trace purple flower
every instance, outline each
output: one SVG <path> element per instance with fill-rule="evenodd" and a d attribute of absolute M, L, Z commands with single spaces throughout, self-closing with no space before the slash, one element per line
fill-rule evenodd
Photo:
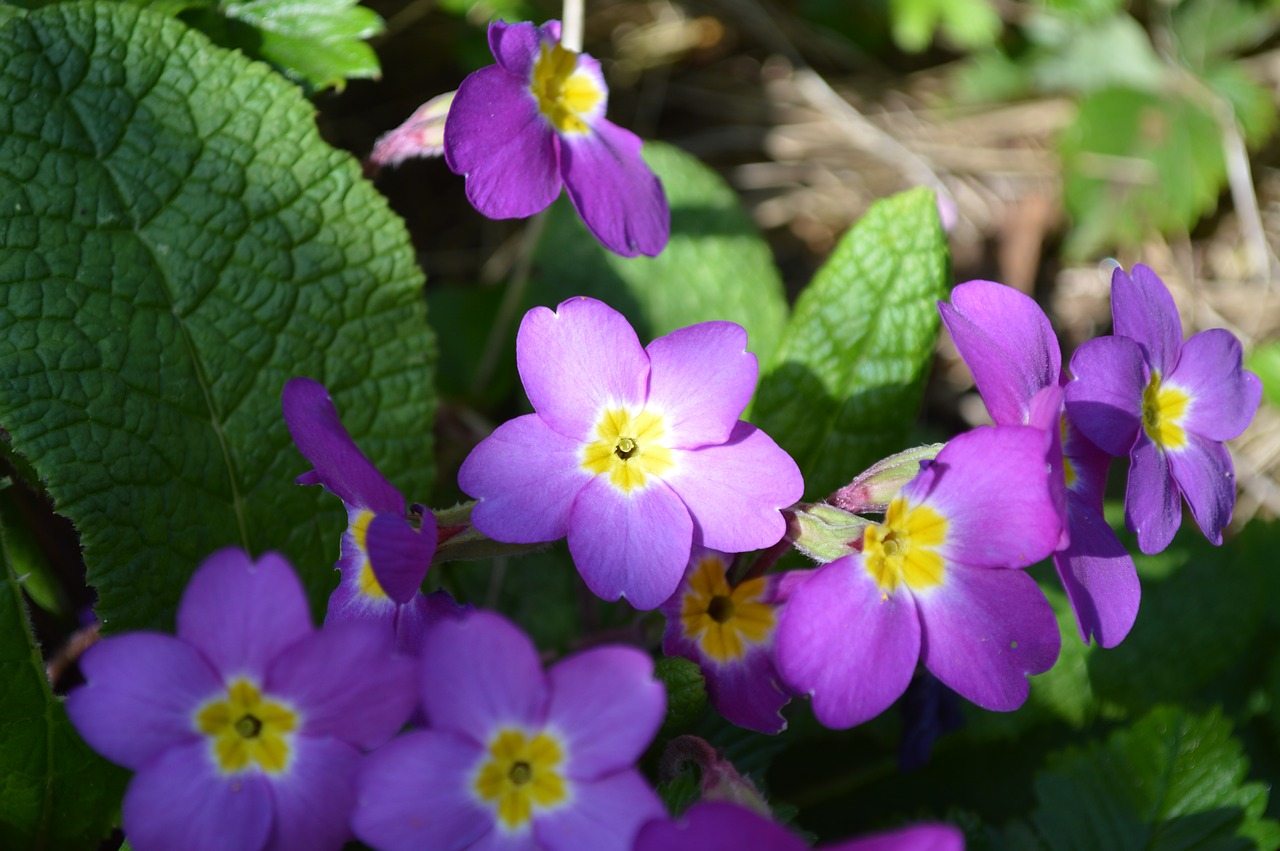
<path fill-rule="evenodd" d="M 476 612 L 461 619 L 440 622 L 428 630 L 421 660 L 421 701 L 432 727 L 396 739 L 368 758 L 358 777 L 358 803 L 351 823 L 358 838 L 376 848 L 427 851 L 505 847 L 562 851 L 627 849 L 644 821 L 663 814 L 662 804 L 633 766 L 665 717 L 665 691 L 653 677 L 652 659 L 633 647 L 599 647 L 565 659 L 544 673 L 531 640 L 495 612 Z"/>
<path fill-rule="evenodd" d="M 420 525 L 418 529 L 407 519 L 405 499 L 361 452 L 342 425 L 328 392 L 320 383 L 308 378 L 294 378 L 286 384 L 283 394 L 284 419 L 299 451 L 315 468 L 297 478 L 298 485 L 320 485 L 343 501 L 348 513 L 348 527 L 342 537 L 337 567 L 342 579 L 330 597 L 326 623 L 365 618 L 384 621 L 395 630 L 401 651 L 415 655 L 426 623 L 434 614 L 451 612 L 455 607 L 448 598 L 421 594 L 419 590 L 436 548 L 436 521 L 430 511 L 414 514 Z"/>
<path fill-rule="evenodd" d="M 415 665 L 395 654 L 390 634 L 368 623 L 349 623 L 313 631 L 305 593 L 287 561 L 271 553 L 254 562 L 242 551 L 230 549 L 215 553 L 198 568 L 184 592 L 177 613 L 177 637 L 141 632 L 106 638 L 90 649 L 81 661 L 87 684 L 69 695 L 66 710 L 85 741 L 109 759 L 135 771 L 123 803 L 123 826 L 132 848 L 237 851 L 340 848 L 350 836 L 347 821 L 355 798 L 354 779 L 360 752 L 381 745 L 403 725 L 414 707 Z"/>
<path fill-rule="evenodd" d="M 494 219 L 527 217 L 545 209 L 560 193 L 562 182 L 588 230 L 607 248 L 623 256 L 657 255 L 668 242 L 671 215 L 659 180 L 640 158 L 641 139 L 604 119 L 608 92 L 598 61 L 560 46 L 560 22 L 507 24 L 499 21 L 489 24 L 489 45 L 498 64 L 480 69 L 464 79 L 450 108 L 444 131 L 444 154 L 451 170 L 466 177 L 466 196 L 480 213 Z"/>
<path fill-rule="evenodd" d="M 663 819 L 650 822 L 642 827 L 633 851 L 738 851 L 745 848 L 754 851 L 805 851 L 807 844 L 782 826 L 748 809 L 723 802 L 701 802 L 693 806 L 679 821 Z M 964 851 L 963 834 L 954 826 L 943 824 L 920 824 L 821 847 L 826 851 Z"/>
<path fill-rule="evenodd" d="M 1235 479 L 1231 458 L 1223 442 L 1241 434 L 1251 421 L 1261 399 L 1261 381 L 1242 367 L 1242 346 L 1232 334 L 1219 328 L 1200 332 L 1183 342 L 1180 318 L 1171 294 L 1151 269 L 1135 264 L 1132 277 L 1118 267 L 1112 275 L 1113 336 L 1094 339 L 1077 348 L 1070 365 L 1075 379 L 1066 387 L 1068 412 L 1087 437 L 1107 452 L 1131 459 L 1126 495 L 1126 521 L 1144 553 L 1158 553 L 1168 546 L 1181 523 L 1181 499 L 1184 495 L 1198 525 L 1211 543 L 1220 544 L 1235 503 Z"/>
<path fill-rule="evenodd" d="M 679 584 L 694 544 L 726 552 L 743 552 L 770 546 L 782 538 L 786 523 L 779 511 L 799 499 L 804 486 L 796 463 L 763 432 L 738 418 L 754 391 L 757 374 L 756 356 L 746 351 L 746 331 L 731 322 L 707 322 L 672 332 L 643 348 L 624 316 L 597 300 L 576 297 L 561 304 L 555 312 L 541 306 L 526 313 L 517 338 L 517 366 L 535 413 L 506 422 L 476 447 L 460 467 L 460 489 L 478 500 L 471 515 L 475 528 L 492 539 L 510 543 L 538 543 L 567 536 L 570 554 L 591 591 L 609 601 L 624 596 L 636 607 L 650 610 L 669 598 Z"/>
<path fill-rule="evenodd" d="M 850 727 L 878 715 L 905 691 L 919 660 L 943 683 L 982 708 L 1007 711 L 1022 705 L 1029 692 L 1026 675 L 1048 671 L 1058 655 L 1060 638 L 1054 614 L 1035 581 L 1023 571 L 1004 568 L 1028 566 L 1051 553 L 1060 539 L 1061 521 L 1045 469 L 1051 434 L 1025 425 L 979 428 L 954 439 L 891 501 L 882 524 L 865 529 L 862 552 L 826 564 L 796 590 L 783 613 L 777 636 L 777 661 L 784 680 L 794 692 L 811 694 L 816 717 L 828 727 Z"/>
<path fill-rule="evenodd" d="M 1060 541 L 1052 559 L 1075 613 L 1081 639 L 1087 643 L 1092 635 L 1102 647 L 1114 647 L 1126 637 L 1136 618 L 1142 591 L 1132 558 L 1103 517 L 1103 498 L 1110 457 L 1086 438 L 1062 404 L 1058 387 L 1066 383 L 1058 342 L 1047 317 L 1033 299 L 1006 286 L 991 281 L 970 281 L 953 289 L 950 305 L 939 303 L 942 317 L 995 422 L 1000 425 L 1031 425 L 1060 432 L 1061 460 L 1055 456 L 1054 485 L 1064 489 L 1067 540 Z"/>
<path fill-rule="evenodd" d="M 721 715 L 738 726 L 770 734 L 782 731 L 787 725 L 779 710 L 792 698 L 778 678 L 773 659 L 774 634 L 783 602 L 783 577 L 794 574 L 775 574 L 748 580 L 731 589 L 725 576 L 732 559 L 718 552 L 695 547 L 683 579 L 675 594 L 660 607 L 667 620 L 662 649 L 669 656 L 681 656 L 698 664 L 704 675 L 711 701 Z"/>

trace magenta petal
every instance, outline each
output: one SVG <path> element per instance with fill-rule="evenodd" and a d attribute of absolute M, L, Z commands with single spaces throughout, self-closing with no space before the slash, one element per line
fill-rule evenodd
<path fill-rule="evenodd" d="M 732 322 L 705 322 L 677 330 L 653 341 L 647 348 L 651 369 L 647 410 L 662 414 L 668 433 L 667 444 L 674 448 L 691 448 L 726 442 L 754 391 L 758 374 L 756 355 L 746 351 L 747 337 L 745 329 Z"/>
<path fill-rule="evenodd" d="M 705 663 L 703 668 L 709 698 L 716 709 L 725 719 L 737 726 L 768 734 L 777 734 L 788 727 L 786 720 L 781 714 L 781 709 L 790 701 L 791 696 L 782 685 L 772 659 L 772 647 L 758 646 L 748 650 L 738 661 L 720 665 Z"/>
<path fill-rule="evenodd" d="M 497 66 L 487 66 L 472 73 L 462 82 L 450 108 L 444 131 L 445 160 L 452 171 L 465 177 L 466 196 L 478 212 L 492 219 L 523 218 L 542 211 L 559 195 L 561 184 L 555 135 L 540 112 L 526 77 L 518 77 Z"/>
<path fill-rule="evenodd" d="M 347 823 L 355 803 L 355 773 L 360 760 L 358 752 L 346 742 L 301 736 L 294 739 L 294 758 L 289 772 L 272 783 L 271 790 L 275 805 L 275 820 L 271 840 L 265 851 L 338 851 L 352 836 Z"/>
<path fill-rule="evenodd" d="M 1262 385 L 1258 377 L 1242 369 L 1242 351 L 1240 343 L 1233 335 L 1222 329 L 1212 329 L 1198 333 L 1186 341 L 1178 364 L 1167 378 L 1167 383 L 1186 390 L 1192 399 L 1183 424 L 1188 431 L 1216 441 L 1230 440 L 1240 435 L 1249 425 L 1261 400 Z"/>
<path fill-rule="evenodd" d="M 670 213 L 667 200 L 660 181 L 640 156 L 641 140 L 633 133 L 602 119 L 596 121 L 588 134 L 561 137 L 561 166 L 564 184 L 575 207 L 587 228 L 606 248 L 625 257 L 640 255 L 655 256 L 666 246 L 670 232 Z"/>
<path fill-rule="evenodd" d="M 476 529 L 493 539 L 513 543 L 536 543 L 565 537 L 574 499 L 594 475 L 581 467 L 582 443 L 565 437 L 550 429 L 537 414 L 518 417 L 503 424 L 474 448 L 463 463 L 458 475 L 458 485 L 464 492 L 480 501 L 472 510 L 471 519 Z"/>
<path fill-rule="evenodd" d="M 417 702 L 416 666 L 411 659 L 396 655 L 393 634 L 376 624 L 352 622 L 331 625 L 283 651 L 271 666 L 266 683 L 267 691 L 282 696 L 299 707 L 304 718 L 303 734 L 310 736 L 329 736 L 368 750 L 388 740 L 408 719 Z"/>
<path fill-rule="evenodd" d="M 558 43 L 560 39 L 560 25 L 558 21 L 548 21 L 540 27 L 530 22 L 518 22 L 510 25 L 501 20 L 490 22 L 487 35 L 490 49 L 499 66 L 511 74 L 526 81 L 531 79 L 533 67 L 543 42 Z"/>
<path fill-rule="evenodd" d="M 1168 289 L 1150 267 L 1137 263 L 1132 270 L 1132 277 L 1119 268 L 1113 271 L 1111 297 L 1114 334 L 1135 340 L 1147 354 L 1148 363 L 1152 369 L 1164 375 L 1174 368 L 1184 338 L 1177 307 Z"/>
<path fill-rule="evenodd" d="M 824 851 L 965 851 L 964 834 L 956 827 L 944 824 L 920 824 L 855 839 L 824 847 Z"/>
<path fill-rule="evenodd" d="M 1067 515 L 1067 489 L 1064 468 L 1065 458 L 1062 438 L 1064 411 L 1064 389 L 1054 383 L 1041 389 L 1031 398 L 1028 414 L 1028 424 L 1047 432 L 1050 438 L 1047 459 L 1049 467 L 1049 484 L 1055 510 L 1060 518 L 1064 518 L 1059 539 L 1055 546 L 1055 550 L 1063 549 L 1070 544 L 1070 531 L 1065 519 Z"/>
<path fill-rule="evenodd" d="M 630 851 L 637 832 L 646 821 L 665 815 L 665 809 L 654 792 L 638 772 L 628 769 L 593 782 L 573 782 L 572 787 L 573 805 L 536 815 L 533 832 L 540 847 L 550 851 Z"/>
<path fill-rule="evenodd" d="M 136 771 L 160 752 L 176 744 L 195 738 L 194 715 L 196 708 L 210 698 L 223 693 L 224 687 L 218 674 L 194 647 L 170 636 L 138 632 L 103 639 L 86 652 L 79 665 L 88 683 L 72 690 L 66 701 L 66 710 L 77 731 L 97 751 L 110 760 Z"/>
<path fill-rule="evenodd" d="M 424 512 L 421 530 L 417 529 L 402 515 L 378 514 L 372 519 L 367 530 L 366 545 L 371 566 L 378 583 L 390 598 L 399 604 L 405 604 L 417 594 L 433 558 L 436 545 L 435 517 L 431 512 Z"/>
<path fill-rule="evenodd" d="M 665 716 L 666 692 L 661 683 L 653 678 L 653 660 L 645 653 L 630 647 L 610 646 L 584 651 L 559 662 L 547 672 L 551 695 L 547 713 L 547 727 L 568 743 L 568 760 L 564 773 L 575 780 L 596 780 L 606 773 L 634 765 L 651 741 Z"/>
<path fill-rule="evenodd" d="M 1140 550 L 1147 554 L 1159 553 L 1169 545 L 1181 524 L 1182 515 L 1180 492 L 1171 471 L 1168 456 L 1143 435 L 1130 454 L 1130 466 L 1125 499 L 1126 523 L 1130 531 L 1137 535 Z"/>
<path fill-rule="evenodd" d="M 848 728 L 873 718 L 891 705 L 905 690 L 912 677 L 919 656 L 921 632 L 915 602 L 907 592 L 885 596 L 866 570 L 859 555 L 841 558 L 818 569 L 813 576 L 797 588 L 783 611 L 776 636 L 776 660 L 784 681 L 794 693 L 812 695 L 813 710 L 819 721 L 830 728 Z"/>
<path fill-rule="evenodd" d="M 1077 619 L 1081 640 L 1088 644 L 1091 635 L 1103 648 L 1115 647 L 1126 637 L 1136 619 L 1141 595 L 1140 585 L 1133 559 L 1102 516 L 1079 495 L 1073 492 L 1068 497 L 1071 544 L 1067 549 L 1054 555 L 1054 562 Z"/>
<path fill-rule="evenodd" d="M 381 512 L 404 513 L 404 498 L 362 453 L 348 434 L 325 387 L 311 378 L 294 378 L 285 385 L 282 402 L 285 422 L 299 451 L 314 467 L 314 471 L 300 478 L 299 484 L 320 484 L 349 506 Z"/>
<path fill-rule="evenodd" d="M 596 427 L 604 411 L 610 408 L 627 407 L 637 414 L 645 402 L 649 377 L 649 358 L 624 315 L 596 299 L 580 297 L 562 302 L 554 312 L 542 306 L 526 312 L 517 336 L 517 367 L 532 407 L 547 425 L 561 435 L 579 441 L 596 441 Z"/>
<path fill-rule="evenodd" d="M 1140 346 L 1126 337 L 1111 336 L 1089 340 L 1076 349 L 1069 368 L 1076 379 L 1066 385 L 1066 407 L 1071 422 L 1096 445 L 1114 456 L 1128 455 L 1141 430 L 1143 393 L 1151 377 Z"/>
<path fill-rule="evenodd" d="M 684 502 L 696 525 L 698 542 L 706 547 L 727 552 L 745 552 L 770 546 L 782 538 L 786 525 L 780 511 L 794 504 L 803 495 L 803 479 L 794 461 L 766 433 L 745 422 L 738 421 L 726 443 L 690 450 L 673 450 L 676 466 L 664 479 Z"/>
<path fill-rule="evenodd" d="M 122 817 L 124 831 L 133 851 L 260 851 L 267 841 L 272 824 L 273 806 L 268 782 L 264 776 L 252 772 L 229 778 L 215 774 L 207 740 L 202 739 L 169 749 L 146 765 L 132 780 L 124 797 Z"/>
<path fill-rule="evenodd" d="M 308 602 L 303 587 L 287 561 L 276 553 L 265 553 L 256 563 L 240 549 L 228 548 L 215 553 L 205 560 L 192 577 L 182 595 L 177 614 L 177 637 L 197 647 L 224 677 L 246 674 L 261 681 L 271 660 L 289 645 L 313 632 Z"/>
<path fill-rule="evenodd" d="M 781 826 L 751 810 L 725 802 L 704 800 L 693 805 L 679 821 L 664 819 L 649 822 L 641 829 L 633 851 L 740 851 L 745 848 L 754 851 L 806 851 L 805 843 Z"/>
<path fill-rule="evenodd" d="M 1057 659 L 1061 640 L 1054 613 L 1035 581 L 1022 571 L 992 570 L 949 565 L 944 584 L 916 596 L 923 628 L 921 657 L 927 669 L 946 685 L 985 710 L 1010 711 L 1022 705 L 1029 693 L 1027 675 L 1041 673 L 1049 669 Z"/>
<path fill-rule="evenodd" d="M 362 842 L 384 851 L 420 851 L 425 848 L 464 849 L 493 829 L 493 814 L 478 804 L 470 788 L 475 770 L 485 752 L 475 741 L 446 732 L 431 730 L 402 735 L 366 757 L 357 775 L 357 804 L 350 820 L 353 831 Z"/>
<path fill-rule="evenodd" d="M 528 636 L 500 615 L 486 611 L 476 611 L 462 618 L 443 620 L 427 631 L 421 657 L 421 688 L 422 704 L 434 728 L 462 733 L 484 745 L 500 725 L 516 725 L 530 729 L 542 727 L 548 698 L 546 683 L 536 650 Z"/>
<path fill-rule="evenodd" d="M 674 593 L 688 560 L 693 538 L 693 522 L 680 497 L 660 479 L 652 476 L 644 487 L 625 494 L 615 488 L 606 474 L 592 480 L 579 494 L 574 504 L 568 531 L 568 546 L 574 562 L 590 590 L 603 599 L 611 601 L 624 597 L 637 609 L 654 609 Z"/>
<path fill-rule="evenodd" d="M 1186 499 L 1193 516 L 1206 538 L 1214 545 L 1222 545 L 1222 531 L 1230 521 L 1236 497 L 1236 490 L 1233 463 L 1228 450 L 1220 442 L 1203 439 L 1193 434 L 1188 434 L 1186 447 L 1166 453 L 1172 474 L 1182 495 Z"/>
<path fill-rule="evenodd" d="M 1057 385 L 1061 367 L 1060 347 L 1047 317 L 1033 299 L 1007 286 L 990 281 L 976 280 L 959 285 L 951 293 L 951 304 L 939 303 L 940 312 L 961 356 L 970 370 L 980 393 L 994 421 L 1003 425 L 1027 424 L 1031 397 L 1042 388 Z"/>
<path fill-rule="evenodd" d="M 467 847 L 467 851 L 549 851 L 546 847 L 539 844 L 536 840 L 534 832 L 530 829 L 509 833 L 496 828 Z"/>

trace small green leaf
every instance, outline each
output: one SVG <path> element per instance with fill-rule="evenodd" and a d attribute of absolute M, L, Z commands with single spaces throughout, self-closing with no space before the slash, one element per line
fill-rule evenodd
<path fill-rule="evenodd" d="M 1247 369 L 1257 374 L 1263 385 L 1263 398 L 1272 405 L 1280 406 L 1280 342 L 1274 342 L 1257 347 L 1245 358 L 1245 365 Z"/>
<path fill-rule="evenodd" d="M 334 585 L 333 563 L 347 519 L 337 498 L 292 483 L 309 466 L 292 445 L 281 414 L 280 391 L 290 376 L 307 375 L 328 385 L 344 423 L 365 453 L 411 498 L 426 498 L 432 482 L 433 344 L 421 297 L 422 279 L 403 227 L 349 157 L 323 144 L 314 126 L 314 110 L 297 89 L 264 66 L 222 49 L 176 20 L 117 4 L 64 3 L 12 20 L 0 30 L 0 328 L 0 421 L 15 451 L 32 463 L 59 512 L 76 524 L 106 629 L 167 628 L 186 580 L 202 560 L 221 546 L 283 551 L 297 567 L 318 608 Z"/>
<path fill-rule="evenodd" d="M 662 735 L 671 736 L 686 731 L 707 706 L 707 698 L 704 675 L 698 665 L 687 659 L 679 657 L 665 657 L 658 660 L 655 667 L 655 678 L 662 682 L 667 692 L 667 710 L 662 729 Z"/>
<path fill-rule="evenodd" d="M 754 409 L 754 421 L 792 455 L 805 475 L 807 495 L 821 499 L 880 459 L 900 450 L 917 415 L 939 325 L 936 302 L 948 295 L 949 255 L 932 190 L 918 189 L 877 202 L 847 234 L 799 298 L 778 350 L 764 370 Z"/>
<path fill-rule="evenodd" d="M 32 634 L 19 585 L 8 558 L 4 529 L 0 531 L 0 636 L 0 848 L 93 848 L 108 833 L 115 819 L 128 774 L 103 760 L 80 739 L 68 720 L 61 701 L 51 693 L 41 655 Z"/>
<path fill-rule="evenodd" d="M 768 246 L 742 210 L 737 196 L 718 176 L 692 156 L 671 146 L 653 143 L 644 146 L 644 159 L 661 179 L 670 204 L 672 228 L 670 242 L 657 258 L 622 258 L 602 248 L 586 230 L 566 198 L 553 206 L 536 256 L 537 270 L 531 295 L 533 303 L 553 306 L 574 295 L 594 296 L 627 315 L 643 342 L 697 322 L 716 320 L 734 321 L 748 330 L 750 348 L 763 362 L 772 352 L 786 318 L 786 304 L 781 281 Z"/>
<path fill-rule="evenodd" d="M 920 52 L 930 45 L 936 31 L 940 30 L 945 39 L 957 48 L 969 50 L 992 45 L 1002 28 L 1001 18 L 990 0 L 891 0 L 890 7 L 894 40 L 903 51 Z"/>
<path fill-rule="evenodd" d="M 1093 23 L 1039 16 L 1037 34 L 1040 44 L 1028 68 L 1031 77 L 1039 91 L 1085 93 L 1113 86 L 1122 86 L 1145 91 L 1155 91 L 1167 75 L 1143 26 L 1126 14 L 1107 17 Z"/>

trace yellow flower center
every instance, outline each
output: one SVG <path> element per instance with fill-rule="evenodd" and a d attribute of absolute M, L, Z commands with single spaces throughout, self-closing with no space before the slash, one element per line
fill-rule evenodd
<path fill-rule="evenodd" d="M 374 512 L 365 510 L 358 513 L 350 525 L 349 530 L 361 556 L 361 560 L 357 578 L 358 590 L 364 596 L 379 600 L 390 599 L 378 581 L 372 567 L 368 556 L 367 545 L 368 526 L 375 516 Z"/>
<path fill-rule="evenodd" d="M 548 810 L 567 800 L 569 793 L 559 768 L 564 761 L 564 752 L 559 742 L 552 736 L 544 732 L 531 737 L 518 729 L 502 729 L 492 739 L 488 748 L 488 758 L 482 763 L 474 781 L 474 789 L 481 799 L 495 807 L 499 823 L 508 831 L 521 828 L 528 824 L 535 810 Z"/>
<path fill-rule="evenodd" d="M 239 679 L 228 685 L 226 698 L 207 702 L 197 712 L 195 722 L 198 730 L 210 737 L 217 766 L 224 773 L 231 774 L 244 771 L 255 766 L 270 775 L 286 771 L 290 760 L 292 733 L 299 727 L 299 713 L 285 705 L 263 697 L 256 686 L 247 680 Z"/>
<path fill-rule="evenodd" d="M 947 520 L 928 506 L 910 506 L 904 497 L 896 497 L 889 505 L 883 524 L 868 526 L 864 532 L 863 560 L 867 570 L 885 594 L 893 593 L 902 584 L 913 590 L 922 590 L 941 584 L 944 578 L 944 562 L 937 550 L 946 539 Z"/>
<path fill-rule="evenodd" d="M 717 663 L 733 662 L 742 658 L 750 645 L 764 643 L 769 639 L 776 622 L 775 611 L 771 605 L 761 600 L 766 590 L 766 579 L 762 577 L 746 581 L 731 590 L 725 576 L 725 566 L 722 560 L 712 555 L 702 559 L 690 579 L 689 588 L 682 599 L 681 618 L 685 636 L 698 644 L 704 654 Z"/>
<path fill-rule="evenodd" d="M 1153 372 L 1150 382 L 1143 392 L 1142 417 L 1143 428 L 1147 436 L 1162 450 L 1180 449 L 1187 444 L 1186 435 L 1181 423 L 1189 407 L 1190 397 L 1186 392 L 1175 387 L 1162 386 L 1159 374 Z"/>
<path fill-rule="evenodd" d="M 605 411 L 596 425 L 597 440 L 585 446 L 581 463 L 583 468 L 594 474 L 608 474 L 613 485 L 625 493 L 645 487 L 649 476 L 660 476 L 675 467 L 671 451 L 661 443 L 666 431 L 661 416 L 646 411 L 636 415 L 625 409 L 611 409 Z"/>
<path fill-rule="evenodd" d="M 578 54 L 560 46 L 543 43 L 533 69 L 530 89 L 537 100 L 539 110 L 561 134 L 580 134 L 588 132 L 589 128 L 584 117 L 599 107 L 606 93 L 592 74 L 578 67 Z"/>

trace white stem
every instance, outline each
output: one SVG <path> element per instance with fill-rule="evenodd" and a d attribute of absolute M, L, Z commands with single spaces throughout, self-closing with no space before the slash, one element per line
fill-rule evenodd
<path fill-rule="evenodd" d="M 582 53 L 583 42 L 584 0 L 564 0 L 562 19 L 562 31 L 561 46 L 576 53 Z"/>

